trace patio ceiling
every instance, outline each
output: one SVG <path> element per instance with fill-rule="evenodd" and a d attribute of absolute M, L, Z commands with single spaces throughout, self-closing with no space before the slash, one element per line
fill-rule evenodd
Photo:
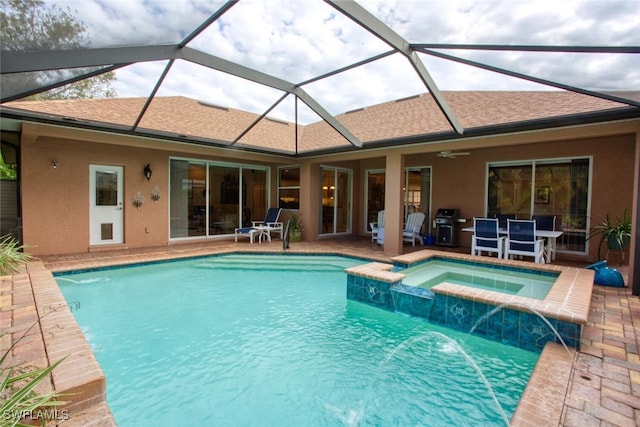
<path fill-rule="evenodd" d="M 588 45 L 570 44 L 554 45 L 537 43 L 540 38 L 513 40 L 509 43 L 481 43 L 474 40 L 471 23 L 480 24 L 480 15 L 459 25 L 469 25 L 465 42 L 450 42 L 447 31 L 429 27 L 448 2 L 401 2 L 391 9 L 373 1 L 326 0 L 285 1 L 167 2 L 72 2 L 59 0 L 48 2 L 62 9 L 71 4 L 86 27 L 86 43 L 75 49 L 41 50 L 41 46 L 3 51 L 0 63 L 2 116 L 143 135 L 213 146 L 302 155 L 330 150 L 354 150 L 386 144 L 391 138 L 363 141 L 345 113 L 399 99 L 405 99 L 426 93 L 449 128 L 431 133 L 420 130 L 397 139 L 407 143 L 477 136 L 479 129 L 464 127 L 462 106 L 455 107 L 442 88 L 457 88 L 455 79 L 471 81 L 475 92 L 503 90 L 562 91 L 611 102 L 557 115 L 550 111 L 548 118 L 536 118 L 539 127 L 640 116 L 639 37 L 595 39 Z M 114 103 L 98 102 L 83 104 L 81 115 L 54 114 L 37 107 L 37 103 L 14 102 L 33 95 L 111 71 L 116 73 L 115 89 L 123 99 L 138 98 L 135 112 L 126 121 L 96 114 Z M 252 113 L 252 118 L 226 135 L 214 133 L 190 135 L 176 123 L 159 125 L 151 116 L 164 97 L 189 97 L 208 107 Z M 298 146 L 305 128 L 325 124 L 341 143 L 304 150 Z M 260 142 L 268 121 L 292 123 L 292 131 L 282 135 L 285 149 Z M 513 123 L 483 123 L 482 132 L 499 133 L 532 127 L 531 119 Z M 564 82 L 551 71 L 555 63 L 569 59 L 580 68 L 567 67 Z M 206 120 L 206 116 L 182 112 L 173 116 L 176 121 Z M 414 21 L 428 8 L 433 9 L 433 21 Z M 466 15 L 482 14 L 487 9 L 476 5 L 469 6 Z M 553 13 L 548 2 L 538 4 L 543 13 Z M 613 71 L 635 70 L 612 79 Z M 572 25 L 572 16 L 555 25 Z M 204 128 L 206 123 L 193 123 L 191 129 Z M 35 74 L 36 79 L 27 80 L 20 77 Z M 25 81 L 36 83 L 25 87 Z M 636 20 L 627 14 L 625 19 Z"/>

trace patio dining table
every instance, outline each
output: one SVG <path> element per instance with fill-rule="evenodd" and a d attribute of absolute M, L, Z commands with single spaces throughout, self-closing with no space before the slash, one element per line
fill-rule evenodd
<path fill-rule="evenodd" d="M 542 230 L 536 229 L 535 236 L 536 234 L 536 238 L 543 238 L 548 239 L 548 243 L 545 247 L 545 257 L 548 263 L 555 259 L 556 255 L 556 239 L 564 233 L 560 230 Z M 505 228 L 499 228 L 499 233 L 502 235 L 507 235 L 509 231 Z M 468 232 L 475 232 L 474 227 L 466 227 L 461 230 L 463 231 Z"/>

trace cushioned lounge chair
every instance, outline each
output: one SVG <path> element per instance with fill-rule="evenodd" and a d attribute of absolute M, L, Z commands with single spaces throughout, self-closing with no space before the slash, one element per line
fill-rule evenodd
<path fill-rule="evenodd" d="M 250 238 L 250 242 L 253 244 L 257 235 L 260 243 L 261 243 L 264 236 L 271 242 L 271 232 L 279 233 L 281 239 L 283 232 L 283 223 L 278 221 L 282 208 L 270 208 L 267 212 L 264 221 L 252 221 L 252 227 L 235 228 L 235 241 L 237 242 L 239 236 L 246 236 Z"/>

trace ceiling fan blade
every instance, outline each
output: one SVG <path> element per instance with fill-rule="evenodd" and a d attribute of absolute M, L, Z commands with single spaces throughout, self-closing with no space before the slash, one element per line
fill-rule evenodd
<path fill-rule="evenodd" d="M 445 158 L 456 158 L 457 156 L 464 155 L 469 155 L 472 153 L 468 152 L 460 152 L 450 151 L 444 150 L 446 151 L 440 151 L 437 155 L 438 157 Z"/>

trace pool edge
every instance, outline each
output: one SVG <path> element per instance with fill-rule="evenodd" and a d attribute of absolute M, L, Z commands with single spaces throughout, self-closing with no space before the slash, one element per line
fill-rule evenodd
<path fill-rule="evenodd" d="M 82 425 L 86 424 L 86 413 L 101 413 L 98 425 L 103 426 L 117 425 L 106 402 L 106 378 L 73 314 L 72 309 L 63 296 L 51 271 L 47 270 L 41 261 L 31 261 L 26 268 L 39 321 L 41 339 L 44 343 L 45 355 L 49 366 L 64 357 L 64 361 L 51 373 L 51 381 L 56 392 L 64 394 L 63 399 L 66 403 L 59 409 L 68 411 L 69 419 L 61 420 L 65 426 Z"/>
<path fill-rule="evenodd" d="M 530 383 L 533 383 L 538 377 L 542 377 L 543 380 L 545 376 L 546 378 L 546 372 L 545 374 L 544 369 L 537 369 L 538 364 L 537 366 L 536 364 L 536 368 L 532 374 L 530 381 Z M 560 388 L 562 391 L 563 398 L 559 399 L 561 404 L 561 408 L 564 401 L 564 397 L 566 394 L 567 387 L 561 386 Z M 527 398 L 525 400 L 525 396 L 524 393 L 517 408 L 516 412 L 520 411 L 520 407 Z M 112 418 L 110 424 L 108 420 L 105 420 L 104 424 L 95 424 L 98 425 L 115 425 L 115 423 Z M 40 287 L 35 285 L 37 284 L 32 283 L 32 286 L 34 294 L 37 293 L 37 288 Z M 72 314 L 70 310 L 66 309 L 73 320 L 74 324 L 75 323 L 75 319 Z M 538 399 L 537 395 L 532 395 L 530 394 L 534 392 L 528 392 L 527 396 L 536 396 L 535 399 Z M 512 420 L 512 425 L 531 425 L 530 423 L 526 424 L 527 423 L 519 424 L 514 424 Z M 540 401 L 533 400 L 532 404 L 538 405 Z M 65 426 L 68 426 L 74 424 L 70 421 L 69 423 L 65 422 Z M 42 304 L 46 304 L 47 300 L 43 299 L 44 300 L 40 303 Z M 61 295 L 56 282 L 56 288 L 61 297 Z M 567 370 L 568 373 L 572 372 L 571 371 L 571 365 Z M 51 276 L 51 278 L 54 282 L 55 284 L 55 279 L 53 279 L 53 275 L 49 272 Z M 526 394 L 528 389 L 529 391 L 529 384 L 525 390 Z M 344 255 L 346 254 L 336 253 L 336 255 Z M 79 331 L 81 329 L 77 326 L 76 322 L 76 327 Z M 553 366 L 553 361 L 551 361 L 551 365 L 549 366 Z M 91 356 L 95 359 L 95 358 L 91 352 Z M 560 414 L 558 414 L 558 419 L 560 419 Z M 77 372 L 74 372 L 74 375 L 77 375 Z M 105 416 L 101 414 L 100 417 L 101 417 Z M 589 293 L 589 296 L 591 296 L 591 293 Z M 110 412 L 108 416 L 111 416 Z M 232 252 L 236 252 L 234 251 L 229 251 Z M 515 418 L 515 414 L 514 412 L 514 416 Z M 119 264 L 122 265 L 122 263 Z M 243 252 L 245 251 L 240 251 Z"/>
<path fill-rule="evenodd" d="M 560 425 L 566 395 L 569 388 L 576 351 L 572 349 L 568 349 L 559 344 L 549 342 L 545 346 L 535 367 L 513 415 L 510 421 L 510 427 L 520 427 L 550 425 Z"/>

